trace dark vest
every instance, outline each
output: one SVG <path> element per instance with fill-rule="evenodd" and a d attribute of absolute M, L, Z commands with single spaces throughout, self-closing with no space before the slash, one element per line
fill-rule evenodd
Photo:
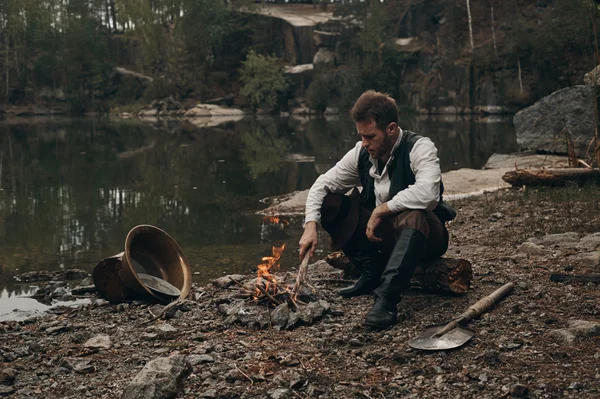
<path fill-rule="evenodd" d="M 423 137 L 416 133 L 407 130 L 403 130 L 402 138 L 398 146 L 394 151 L 392 155 L 393 159 L 388 165 L 388 173 L 390 177 L 390 183 L 389 198 L 393 197 L 399 192 L 407 188 L 411 185 L 415 183 L 415 176 L 410 167 L 410 159 L 409 155 L 415 143 Z M 362 148 L 359 155 L 358 166 L 359 177 L 363 188 L 361 195 L 361 206 L 369 209 L 373 209 L 376 203 L 376 199 L 374 189 L 374 178 L 370 176 L 369 172 L 372 164 L 369 158 L 369 154 L 365 148 Z M 438 206 L 432 211 L 443 221 L 452 220 L 456 215 L 455 211 L 443 202 L 443 195 L 444 187 L 442 182 L 440 182 L 440 194 Z"/>

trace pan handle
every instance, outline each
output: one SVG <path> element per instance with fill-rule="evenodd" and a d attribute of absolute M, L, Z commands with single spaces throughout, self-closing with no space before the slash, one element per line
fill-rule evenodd
<path fill-rule="evenodd" d="M 458 323 L 468 322 L 487 311 L 489 309 L 497 302 L 511 293 L 514 288 L 514 284 L 511 282 L 506 284 L 499 288 L 491 294 L 481 299 L 474 304 L 470 306 L 468 310 L 459 316 L 457 320 Z"/>

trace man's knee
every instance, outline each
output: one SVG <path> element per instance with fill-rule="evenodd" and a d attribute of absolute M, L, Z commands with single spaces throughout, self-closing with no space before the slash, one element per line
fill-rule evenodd
<path fill-rule="evenodd" d="M 396 231 L 398 231 L 404 228 L 411 228 L 419 231 L 426 236 L 430 235 L 429 234 L 429 224 L 427 216 L 427 212 L 424 210 L 406 210 L 395 216 L 393 224 Z"/>

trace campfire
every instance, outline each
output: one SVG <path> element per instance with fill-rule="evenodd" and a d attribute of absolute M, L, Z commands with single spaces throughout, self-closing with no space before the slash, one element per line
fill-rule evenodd
<path fill-rule="evenodd" d="M 280 267 L 280 259 L 286 244 L 279 246 L 272 246 L 272 256 L 266 256 L 262 258 L 262 263 L 257 266 L 257 272 L 256 287 L 253 300 L 261 304 L 269 304 L 272 306 L 278 306 L 286 302 L 292 309 L 298 308 L 298 303 L 306 304 L 298 299 L 298 292 L 294 292 L 290 291 L 289 286 L 283 282 L 278 281 L 274 273 L 278 271 Z"/>
<path fill-rule="evenodd" d="M 234 323 L 246 326 L 260 328 L 291 329 L 303 324 L 307 325 L 321 319 L 329 310 L 330 306 L 328 302 L 320 298 L 315 288 L 311 286 L 307 280 L 307 273 L 309 257 L 305 257 L 296 275 L 289 273 L 279 273 L 275 275 L 280 266 L 279 260 L 286 245 L 272 246 L 272 256 L 266 256 L 262 258 L 262 263 L 258 265 L 257 277 L 242 282 L 229 277 L 230 281 L 239 287 L 235 295 L 224 294 L 225 298 L 219 298 L 219 310 L 225 317 L 224 323 L 226 327 Z"/>

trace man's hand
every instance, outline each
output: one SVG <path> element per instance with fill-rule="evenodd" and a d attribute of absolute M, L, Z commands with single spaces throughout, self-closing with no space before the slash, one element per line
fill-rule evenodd
<path fill-rule="evenodd" d="M 369 240 L 374 243 L 382 242 L 382 238 L 376 236 L 375 231 L 385 217 L 392 215 L 387 203 L 383 203 L 374 209 L 367 224 L 366 231 L 366 235 Z"/>
<path fill-rule="evenodd" d="M 305 226 L 303 234 L 299 242 L 299 254 L 301 261 L 307 252 L 307 250 L 311 257 L 313 256 L 318 243 L 317 222 L 308 222 Z"/>

